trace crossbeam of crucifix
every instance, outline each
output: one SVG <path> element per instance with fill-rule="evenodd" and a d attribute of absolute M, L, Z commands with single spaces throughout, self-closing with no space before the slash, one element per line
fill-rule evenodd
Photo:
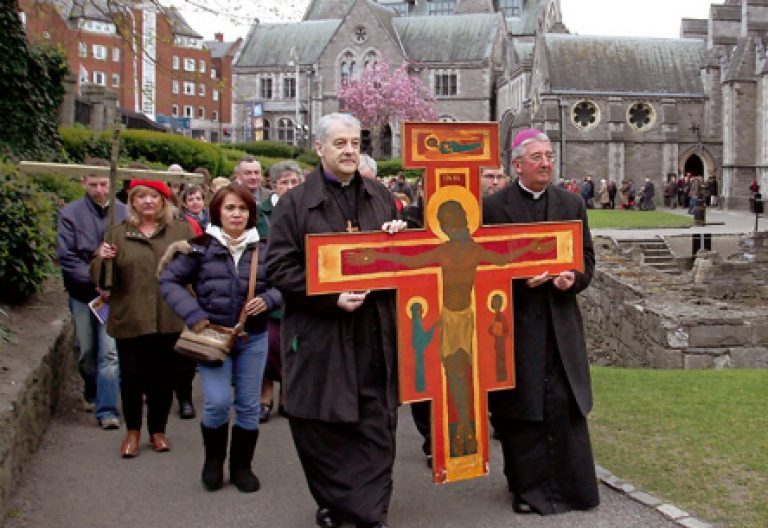
<path fill-rule="evenodd" d="M 110 173 L 110 167 L 59 163 L 49 163 L 29 161 L 20 161 L 19 167 L 20 172 L 27 174 L 52 174 L 66 176 L 76 180 L 89 175 L 98 175 L 109 177 Z M 123 179 L 136 179 L 159 180 L 171 183 L 202 183 L 204 176 L 198 173 L 180 172 L 173 172 L 132 168 L 117 168 L 117 177 Z"/>

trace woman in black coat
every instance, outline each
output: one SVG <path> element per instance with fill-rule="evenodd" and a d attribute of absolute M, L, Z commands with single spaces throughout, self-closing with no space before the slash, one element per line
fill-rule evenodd
<path fill-rule="evenodd" d="M 211 323 L 229 327 L 235 327 L 243 309 L 248 316 L 245 325 L 246 335 L 237 337 L 231 352 L 221 366 L 198 365 L 205 399 L 201 426 L 205 450 L 205 461 L 202 473 L 203 484 L 210 492 L 223 487 L 223 465 L 226 458 L 230 408 L 234 406 L 236 416 L 230 449 L 230 479 L 243 493 L 259 490 L 259 481 L 250 469 L 258 434 L 261 384 L 267 355 L 267 312 L 281 305 L 280 293 L 267 285 L 263 262 L 265 251 L 255 226 L 258 218 L 256 205 L 250 192 L 240 184 L 230 184 L 217 192 L 210 205 L 211 224 L 205 234 L 170 248 L 164 260 L 173 259 L 160 271 L 160 290 L 166 301 L 193 331 L 201 331 Z M 254 297 L 246 303 L 250 266 L 252 258 L 260 259 Z M 192 286 L 195 296 L 188 291 L 187 284 Z"/>

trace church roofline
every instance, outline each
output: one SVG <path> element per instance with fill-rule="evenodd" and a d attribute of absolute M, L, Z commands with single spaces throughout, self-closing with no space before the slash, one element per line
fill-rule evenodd
<path fill-rule="evenodd" d="M 552 89 L 542 93 L 558 95 L 577 95 L 600 96 L 644 97 L 661 98 L 686 98 L 704 99 L 708 96 L 703 93 L 680 93 L 658 92 L 630 92 L 608 91 L 594 91 L 574 89 L 573 90 L 565 89 Z"/>

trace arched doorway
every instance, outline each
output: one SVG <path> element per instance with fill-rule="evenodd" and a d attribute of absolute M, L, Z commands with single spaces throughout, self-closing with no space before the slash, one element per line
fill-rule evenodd
<path fill-rule="evenodd" d="M 705 171 L 704 164 L 700 156 L 694 153 L 689 156 L 684 165 L 684 173 L 691 173 L 695 175 L 700 175 L 704 176 Z"/>

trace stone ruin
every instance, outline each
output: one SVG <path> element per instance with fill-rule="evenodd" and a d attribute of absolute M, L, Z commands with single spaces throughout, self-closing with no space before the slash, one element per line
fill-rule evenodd
<path fill-rule="evenodd" d="M 609 239 L 595 237 L 597 267 L 591 286 L 579 296 L 587 333 L 588 347 L 593 363 L 629 367 L 660 368 L 768 368 L 768 233 L 758 233 L 742 240 L 738 254 L 723 260 L 715 252 L 699 251 L 692 270 L 680 275 L 669 275 L 633 261 L 630 257 L 618 253 Z"/>

